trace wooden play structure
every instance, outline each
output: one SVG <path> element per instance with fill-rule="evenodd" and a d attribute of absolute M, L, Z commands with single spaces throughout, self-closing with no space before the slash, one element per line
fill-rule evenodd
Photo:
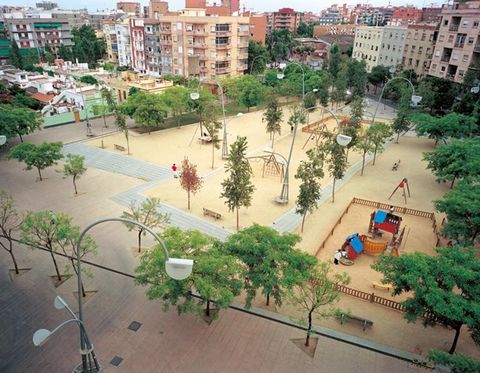
<path fill-rule="evenodd" d="M 273 153 L 262 155 L 258 155 L 247 157 L 247 160 L 255 162 L 259 161 L 263 161 L 262 172 L 262 177 L 269 176 L 280 177 L 280 181 L 282 181 L 284 177 L 285 171 L 286 166 L 284 161 Z"/>
<path fill-rule="evenodd" d="M 302 147 L 303 150 L 305 147 L 311 139 L 315 139 L 316 145 L 318 145 L 318 143 L 323 133 L 328 131 L 326 126 L 323 122 L 329 118 L 327 118 L 314 122 L 313 122 L 302 128 L 302 132 L 309 133 L 309 136 L 306 141 Z"/>

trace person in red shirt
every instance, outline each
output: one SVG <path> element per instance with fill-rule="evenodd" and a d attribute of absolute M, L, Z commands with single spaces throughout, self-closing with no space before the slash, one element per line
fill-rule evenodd
<path fill-rule="evenodd" d="M 174 163 L 171 168 L 174 174 L 175 179 L 176 178 L 178 177 L 177 168 L 176 164 Z"/>

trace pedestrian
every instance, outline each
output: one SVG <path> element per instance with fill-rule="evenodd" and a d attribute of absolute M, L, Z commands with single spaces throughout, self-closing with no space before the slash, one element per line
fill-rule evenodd
<path fill-rule="evenodd" d="M 337 265 L 339 264 L 339 260 L 342 258 L 342 254 L 340 249 L 335 253 L 334 258 L 334 264 Z"/>
<path fill-rule="evenodd" d="M 292 134 L 294 130 L 294 126 L 292 124 L 290 127 L 291 132 Z"/>
<path fill-rule="evenodd" d="M 342 258 L 347 258 L 347 253 L 345 248 L 343 247 L 342 247 L 341 251 L 342 249 L 341 254 Z"/>
<path fill-rule="evenodd" d="M 175 163 L 174 163 L 171 168 L 173 172 L 174 176 L 174 178 L 178 178 L 177 167 Z"/>

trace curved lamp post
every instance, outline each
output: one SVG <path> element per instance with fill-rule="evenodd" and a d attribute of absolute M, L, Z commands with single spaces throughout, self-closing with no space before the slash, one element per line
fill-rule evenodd
<path fill-rule="evenodd" d="M 379 106 L 384 93 L 385 89 L 392 81 L 397 80 L 403 80 L 409 83 L 410 86 L 412 90 L 412 94 L 411 99 L 412 103 L 416 106 L 422 100 L 422 96 L 415 95 L 415 89 L 412 83 L 409 79 L 402 77 L 395 77 L 390 79 L 384 84 L 384 85 L 382 89 L 381 94 L 376 106 L 372 119 L 372 124 L 374 123 Z"/>
<path fill-rule="evenodd" d="M 92 228 L 100 224 L 108 222 L 119 222 L 132 224 L 142 228 L 153 236 L 160 245 L 165 256 L 165 269 L 167 274 L 172 278 L 176 280 L 182 280 L 186 278 L 191 274 L 193 265 L 193 260 L 185 259 L 170 258 L 166 247 L 162 239 L 149 227 L 139 222 L 130 219 L 113 217 L 115 218 L 107 218 L 96 221 L 87 226 L 80 234 L 76 246 L 77 265 L 78 307 L 78 317 L 79 325 L 81 325 L 80 332 L 80 340 L 82 359 L 82 370 L 78 370 L 78 372 L 87 373 L 94 372 L 87 369 L 87 355 L 93 354 L 93 348 L 89 350 L 88 346 L 91 346 L 85 331 L 83 316 L 82 281 L 81 278 L 81 258 L 80 254 L 82 241 L 86 233 Z"/>
<path fill-rule="evenodd" d="M 282 70 L 287 68 L 288 66 L 292 64 L 297 66 L 301 68 L 302 74 L 302 101 L 305 97 L 305 71 L 303 66 L 299 63 L 295 61 L 291 61 L 288 65 L 283 63 L 279 65 Z M 281 80 L 282 79 L 286 76 L 282 73 L 278 73 L 280 74 L 277 74 L 277 78 Z"/>
<path fill-rule="evenodd" d="M 289 168 L 293 150 L 294 143 L 295 141 L 298 124 L 299 123 L 295 123 L 292 140 L 291 144 L 288 158 L 286 161 L 286 168 L 282 185 L 281 195 L 274 200 L 280 204 L 284 204 L 288 203 L 289 199 Z M 350 136 L 344 135 L 340 133 L 340 125 L 338 117 L 330 110 L 321 106 L 317 106 L 309 108 L 302 110 L 302 116 L 308 111 L 314 110 L 318 108 L 322 109 L 326 111 L 333 116 L 336 121 L 338 134 L 336 135 L 336 139 L 337 143 L 343 147 L 347 146 L 351 142 L 352 138 Z M 284 157 L 281 158 L 285 159 Z"/>
<path fill-rule="evenodd" d="M 256 60 L 260 58 L 265 62 L 267 61 L 267 58 L 266 57 L 262 55 L 259 55 L 254 58 L 253 58 L 250 68 L 249 73 L 251 76 L 253 69 L 254 65 Z"/>

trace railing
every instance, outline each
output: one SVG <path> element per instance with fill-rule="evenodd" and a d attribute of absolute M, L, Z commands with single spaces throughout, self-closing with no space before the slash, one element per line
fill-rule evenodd
<path fill-rule="evenodd" d="M 231 72 L 230 71 L 230 67 L 225 67 L 227 68 L 216 68 L 215 70 L 217 74 L 222 74 Z"/>
<path fill-rule="evenodd" d="M 450 25 L 449 29 L 447 30 L 452 31 L 458 31 L 459 25 Z"/>
<path fill-rule="evenodd" d="M 244 71 L 248 69 L 248 65 L 238 65 L 237 67 L 237 71 Z"/>
<path fill-rule="evenodd" d="M 227 49 L 231 48 L 231 44 L 223 43 L 225 44 L 216 44 L 216 48 L 219 49 Z"/>
<path fill-rule="evenodd" d="M 456 42 L 455 44 L 454 42 L 454 47 L 457 48 L 463 48 L 465 44 L 464 42 L 462 43 Z"/>

